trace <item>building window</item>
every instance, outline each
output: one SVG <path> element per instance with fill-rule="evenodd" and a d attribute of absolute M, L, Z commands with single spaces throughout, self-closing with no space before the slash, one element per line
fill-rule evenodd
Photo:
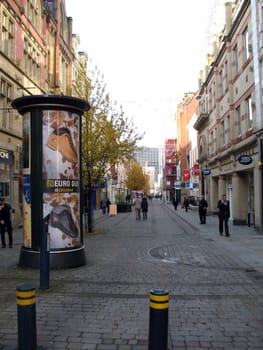
<path fill-rule="evenodd" d="M 219 93 L 219 97 L 222 97 L 223 95 L 223 74 L 222 70 L 220 70 L 219 75 L 219 80 L 218 85 L 219 83 L 218 87 Z"/>
<path fill-rule="evenodd" d="M 225 145 L 226 141 L 226 137 L 225 132 L 226 134 L 225 125 L 225 121 L 222 121 L 221 124 L 221 133 L 222 141 L 222 145 Z"/>
<path fill-rule="evenodd" d="M 24 37 L 23 61 L 24 69 L 24 70 L 28 76 L 29 76 L 34 80 L 40 82 L 40 67 L 41 55 L 40 53 L 34 44 L 28 37 Z"/>
<path fill-rule="evenodd" d="M 228 89 L 228 65 L 227 60 L 224 65 L 224 69 L 223 84 L 223 89 L 224 93 L 226 93 Z"/>
<path fill-rule="evenodd" d="M 214 135 L 212 130 L 210 133 L 210 152 L 208 152 L 212 155 L 214 152 Z"/>
<path fill-rule="evenodd" d="M 230 118 L 228 115 L 225 121 L 225 143 L 228 144 L 230 140 Z"/>
<path fill-rule="evenodd" d="M 0 126 L 9 129 L 12 127 L 12 123 L 13 119 L 9 114 L 9 109 L 11 109 L 12 95 L 12 85 L 3 79 L 1 79 L 0 86 L 0 108 L 2 109 L 2 113 L 0 115 Z"/>
<path fill-rule="evenodd" d="M 40 30 L 40 22 L 41 24 L 40 17 L 40 13 L 41 5 L 39 0 L 27 0 L 26 11 L 27 18 L 28 18 L 33 26 L 39 30 Z"/>
<path fill-rule="evenodd" d="M 244 61 L 247 61 L 249 57 L 249 46 L 248 33 L 248 29 L 247 26 L 243 33 L 243 45 L 244 57 Z"/>
<path fill-rule="evenodd" d="M 247 115 L 248 127 L 249 129 L 253 127 L 253 122 L 252 107 L 252 102 L 251 97 L 252 96 L 248 97 L 246 101 L 247 107 Z"/>
<path fill-rule="evenodd" d="M 233 70 L 235 76 L 238 72 L 239 67 L 238 66 L 238 51 L 237 46 L 236 44 L 233 50 Z"/>
<path fill-rule="evenodd" d="M 241 123 L 241 109 L 239 105 L 236 109 L 236 129 L 237 135 L 235 136 L 240 136 L 242 134 Z"/>
<path fill-rule="evenodd" d="M 5 12 L 3 12 L 2 17 L 2 29 L 1 42 L 1 46 L 3 53 L 7 56 L 12 59 L 14 59 L 14 23 L 8 16 Z"/>
<path fill-rule="evenodd" d="M 213 107 L 213 101 L 212 103 L 213 98 L 212 89 L 211 87 L 209 90 L 209 98 L 208 102 L 209 106 L 208 112 L 211 112 Z"/>

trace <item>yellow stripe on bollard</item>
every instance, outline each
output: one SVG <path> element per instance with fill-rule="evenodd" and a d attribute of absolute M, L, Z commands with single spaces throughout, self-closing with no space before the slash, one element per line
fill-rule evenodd
<path fill-rule="evenodd" d="M 169 305 L 169 294 L 167 293 L 161 294 L 163 295 L 157 294 L 156 295 L 156 291 L 154 291 L 150 293 L 150 307 L 154 309 L 167 309 Z M 157 292 L 159 292 L 158 290 Z"/>
<path fill-rule="evenodd" d="M 153 309 L 160 309 L 158 310 L 164 309 L 168 309 L 169 305 L 168 303 L 160 303 L 162 304 L 154 303 L 150 302 L 150 307 Z"/>
<path fill-rule="evenodd" d="M 21 306 L 31 305 L 35 303 L 36 303 L 36 290 L 34 289 L 30 290 L 25 291 L 19 290 L 16 291 L 17 301 L 17 305 L 23 305 Z"/>
<path fill-rule="evenodd" d="M 16 296 L 19 298 L 24 298 L 35 297 L 36 295 L 36 291 L 34 290 L 30 291 L 16 291 Z"/>
<path fill-rule="evenodd" d="M 26 305 L 31 305 L 36 303 L 36 298 L 26 299 L 19 299 L 18 297 L 17 301 L 17 305 L 28 306 Z"/>

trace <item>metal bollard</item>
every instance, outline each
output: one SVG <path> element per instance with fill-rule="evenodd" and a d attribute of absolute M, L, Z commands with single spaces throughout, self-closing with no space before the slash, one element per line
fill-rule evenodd
<path fill-rule="evenodd" d="M 149 337 L 148 350 L 167 350 L 168 326 L 168 316 L 169 296 L 168 292 L 162 289 L 152 289 L 150 293 L 150 318 L 149 333 Z"/>
<path fill-rule="evenodd" d="M 36 310 L 35 306 L 36 300 L 36 290 L 34 285 L 30 284 L 21 284 L 23 285 L 17 286 L 16 293 L 18 325 L 18 350 L 37 350 L 36 327 Z"/>

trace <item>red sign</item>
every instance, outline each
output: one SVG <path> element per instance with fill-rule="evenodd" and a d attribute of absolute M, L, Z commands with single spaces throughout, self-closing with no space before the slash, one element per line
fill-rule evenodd
<path fill-rule="evenodd" d="M 194 164 L 193 169 L 193 174 L 196 176 L 198 176 L 200 172 L 200 169 L 199 164 Z"/>
<path fill-rule="evenodd" d="M 190 171 L 191 170 L 187 169 L 183 171 L 183 174 L 184 180 L 189 180 L 190 178 Z"/>

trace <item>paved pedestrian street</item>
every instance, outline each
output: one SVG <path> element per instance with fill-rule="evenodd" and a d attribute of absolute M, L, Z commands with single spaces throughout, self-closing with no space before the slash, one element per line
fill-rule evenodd
<path fill-rule="evenodd" d="M 217 217 L 212 215 L 207 216 L 207 225 L 200 225 L 197 211 L 186 212 L 181 208 L 175 211 L 172 205 L 159 200 L 153 200 L 149 205 L 148 220 L 136 220 L 134 210 L 130 213 L 121 213 L 116 216 L 109 216 L 98 210 L 94 213 L 95 221 L 95 232 L 85 234 L 86 265 L 78 268 L 62 270 L 51 270 L 50 275 L 50 288 L 44 291 L 39 289 L 39 271 L 35 269 L 17 267 L 22 234 L 19 230 L 14 235 L 15 245 L 13 249 L 0 249 L 0 275 L 1 279 L 0 294 L 0 350 L 17 349 L 17 323 L 16 286 L 26 282 L 33 282 L 37 288 L 36 314 L 37 328 L 37 341 L 39 349 L 135 350 L 147 350 L 149 333 L 149 294 L 152 289 L 160 288 L 169 292 L 168 350 L 175 350 L 244 350 L 263 349 L 263 236 L 255 232 L 253 227 L 230 225 L 230 238 L 219 236 Z"/>

